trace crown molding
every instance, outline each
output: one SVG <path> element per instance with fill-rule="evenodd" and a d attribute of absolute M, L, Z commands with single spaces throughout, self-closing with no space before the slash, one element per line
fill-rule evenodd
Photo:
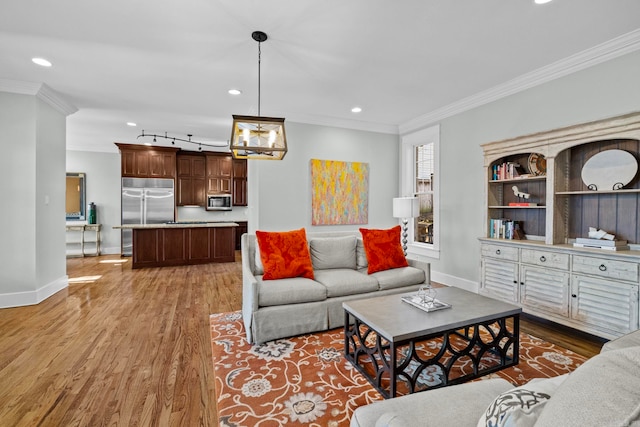
<path fill-rule="evenodd" d="M 520 76 L 494 87 L 435 110 L 399 125 L 399 134 L 403 135 L 415 131 L 439 121 L 508 96 L 576 72 L 633 52 L 640 49 L 640 30 L 635 30 L 589 49 L 583 51 L 551 64 Z"/>
<path fill-rule="evenodd" d="M 46 84 L 5 79 L 0 79 L 0 92 L 5 92 L 35 96 L 45 102 L 58 111 L 66 116 L 73 114 L 78 110 L 74 105 L 70 103 Z"/>
<path fill-rule="evenodd" d="M 398 126 L 389 124 L 365 122 L 363 121 L 326 117 L 298 113 L 286 115 L 286 120 L 291 122 L 315 125 L 334 127 L 388 134 L 398 135 Z"/>

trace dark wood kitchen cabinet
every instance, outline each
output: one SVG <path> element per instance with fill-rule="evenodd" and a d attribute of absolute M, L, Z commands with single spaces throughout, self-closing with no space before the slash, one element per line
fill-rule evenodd
<path fill-rule="evenodd" d="M 153 178 L 168 178 L 175 179 L 176 175 L 176 155 L 178 148 L 116 143 L 121 153 L 121 177 L 128 177 Z"/>
<path fill-rule="evenodd" d="M 247 206 L 248 203 L 247 182 L 248 175 L 247 170 L 247 159 L 233 159 L 233 206 Z"/>
<path fill-rule="evenodd" d="M 203 227 L 181 228 L 149 228 L 133 230 L 133 244 L 132 269 L 153 267 L 199 264 L 215 262 L 233 262 L 235 258 L 235 226 L 227 227 Z"/>
<path fill-rule="evenodd" d="M 232 193 L 232 173 L 233 175 L 232 158 L 230 154 L 218 154 L 206 153 L 206 170 L 207 194 L 219 194 L 224 193 L 228 194 Z"/>
<path fill-rule="evenodd" d="M 248 222 L 237 221 L 235 222 L 239 225 L 238 226 L 235 230 L 235 246 L 236 250 L 240 250 L 241 248 L 241 236 L 246 233 L 248 232 Z"/>
<path fill-rule="evenodd" d="M 206 206 L 206 160 L 203 155 L 195 154 L 183 154 L 179 153 L 177 156 L 177 205 L 182 206 Z"/>

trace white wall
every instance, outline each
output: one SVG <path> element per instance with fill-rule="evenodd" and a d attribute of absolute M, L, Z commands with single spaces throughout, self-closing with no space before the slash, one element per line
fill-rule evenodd
<path fill-rule="evenodd" d="M 479 283 L 480 271 L 479 243 L 477 238 L 481 236 L 484 204 L 483 197 L 483 158 L 480 144 L 619 115 L 640 110 L 640 52 L 636 52 L 553 81 L 446 119 L 441 122 L 441 255 L 440 260 L 431 260 L 435 278 L 440 277 L 445 283 L 454 284 L 458 280 Z"/>
<path fill-rule="evenodd" d="M 102 224 L 101 233 L 101 254 L 119 254 L 121 250 L 120 241 L 120 230 L 114 230 L 113 226 L 121 224 L 121 201 L 120 180 L 121 166 L 120 155 L 116 153 L 108 153 L 77 151 L 67 150 L 66 155 L 66 172 L 84 172 L 86 176 L 86 203 L 95 202 L 97 209 L 97 222 Z"/>
<path fill-rule="evenodd" d="M 311 231 L 358 230 L 359 226 L 381 228 L 396 225 L 397 221 L 392 216 L 392 199 L 398 195 L 398 136 L 331 127 L 286 122 L 288 152 L 282 161 L 249 161 L 249 232 L 253 233 L 256 229 L 267 230 L 289 230 L 304 227 Z M 369 164 L 369 193 L 368 224 L 360 225 L 335 225 L 311 226 L 311 194 L 310 159 L 333 160 L 352 162 L 364 162 Z"/>
<path fill-rule="evenodd" d="M 0 198 L 2 202 L 0 218 L 3 224 L 0 231 L 0 307 L 34 304 L 49 296 L 68 285 L 64 247 L 64 197 L 65 179 L 64 156 L 66 127 L 64 114 L 53 108 L 37 96 L 0 92 L 0 128 L 2 132 L 0 166 Z"/>

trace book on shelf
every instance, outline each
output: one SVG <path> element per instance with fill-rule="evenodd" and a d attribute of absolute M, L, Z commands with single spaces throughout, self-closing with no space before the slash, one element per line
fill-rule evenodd
<path fill-rule="evenodd" d="M 427 312 L 435 311 L 451 307 L 451 304 L 446 303 L 434 298 L 423 301 L 421 297 L 417 295 L 409 295 L 401 297 L 402 301 Z"/>
<path fill-rule="evenodd" d="M 604 239 L 584 238 L 576 238 L 576 243 L 589 245 L 604 246 L 624 246 L 628 245 L 627 240 L 608 240 Z"/>
<path fill-rule="evenodd" d="M 592 244 L 574 243 L 573 246 L 576 247 L 595 249 L 599 249 L 613 251 L 621 251 L 630 250 L 630 246 L 626 245 L 618 246 L 612 246 L 600 245 Z"/>
<path fill-rule="evenodd" d="M 494 238 L 514 240 L 518 240 L 522 239 L 524 235 L 521 228 L 521 221 L 516 221 L 504 218 L 500 219 L 490 219 L 489 230 L 489 237 Z"/>
<path fill-rule="evenodd" d="M 514 179 L 519 177 L 521 172 L 521 166 L 519 163 L 511 162 L 504 162 L 501 164 L 497 164 L 492 166 L 492 180 L 497 180 Z"/>
<path fill-rule="evenodd" d="M 539 205 L 535 202 L 509 202 L 508 206 L 517 207 L 524 207 L 537 206 Z"/>

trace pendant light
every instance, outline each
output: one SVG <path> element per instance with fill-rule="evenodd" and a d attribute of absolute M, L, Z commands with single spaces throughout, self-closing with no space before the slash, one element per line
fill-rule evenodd
<path fill-rule="evenodd" d="M 267 40 L 267 35 L 261 31 L 256 31 L 251 34 L 253 39 L 258 42 L 258 116 L 233 115 L 233 124 L 230 145 L 230 149 L 234 158 L 243 159 L 282 160 L 287 152 L 287 146 L 284 122 L 285 118 L 261 117 L 260 112 L 260 100 L 261 43 Z"/>

